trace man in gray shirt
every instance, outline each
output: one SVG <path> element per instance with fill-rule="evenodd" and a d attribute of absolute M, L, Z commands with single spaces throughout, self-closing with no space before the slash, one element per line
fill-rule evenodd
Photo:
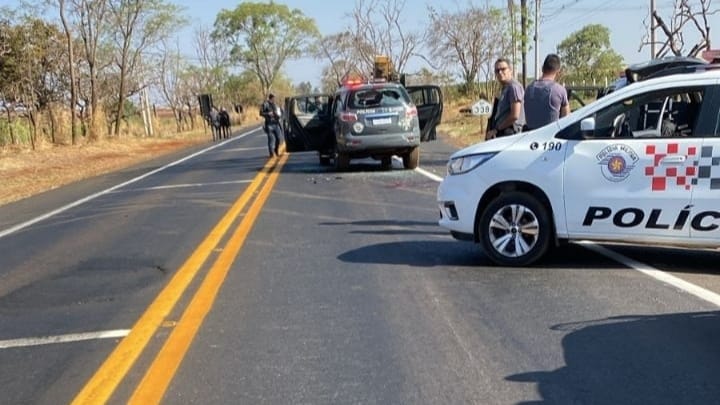
<path fill-rule="evenodd" d="M 502 87 L 501 93 L 496 104 L 497 106 L 493 112 L 491 121 L 486 134 L 486 140 L 492 139 L 498 137 L 510 135 L 520 132 L 524 124 L 523 103 L 523 99 L 524 91 L 522 86 L 518 81 L 514 79 L 513 71 L 508 60 L 504 58 L 500 58 L 495 63 L 495 74 Z"/>
<path fill-rule="evenodd" d="M 568 98 L 566 89 L 560 84 L 555 81 L 557 75 L 561 69 L 560 58 L 554 54 L 549 54 L 545 59 L 542 68 L 542 77 L 534 81 L 527 87 L 524 97 L 524 103 L 526 123 L 525 130 L 531 130 L 539 128 L 557 120 L 570 113 Z"/>

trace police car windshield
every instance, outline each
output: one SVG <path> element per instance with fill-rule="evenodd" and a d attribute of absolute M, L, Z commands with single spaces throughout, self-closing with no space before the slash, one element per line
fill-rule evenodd
<path fill-rule="evenodd" d="M 353 109 L 358 109 L 376 107 L 393 107 L 402 106 L 409 101 L 408 97 L 398 89 L 394 88 L 386 88 L 382 89 L 363 89 L 354 91 L 350 96 L 349 107 Z"/>

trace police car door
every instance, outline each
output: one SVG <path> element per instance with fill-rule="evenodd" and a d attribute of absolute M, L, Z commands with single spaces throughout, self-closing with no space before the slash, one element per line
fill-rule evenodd
<path fill-rule="evenodd" d="M 436 127 L 440 124 L 443 111 L 443 105 L 442 92 L 439 86 L 431 85 L 425 85 L 421 86 L 406 86 L 409 95 L 417 108 L 422 142 L 432 141 L 436 139 Z"/>
<path fill-rule="evenodd" d="M 718 127 L 718 111 L 720 111 L 720 86 L 711 86 L 704 95 L 698 116 L 695 120 L 695 136 L 702 137 L 703 144 L 693 162 L 697 168 L 696 177 L 691 180 L 692 188 L 692 210 L 688 219 L 691 237 L 695 241 L 716 245 L 720 245 L 720 131 Z M 692 115 L 693 109 L 691 104 L 689 110 Z M 690 100 L 691 103 L 696 100 Z"/>
<path fill-rule="evenodd" d="M 675 101 L 684 97 L 690 92 L 704 93 L 704 86 L 668 88 L 667 83 L 640 87 L 634 92 L 628 92 L 591 114 L 585 116 L 576 124 L 565 130 L 579 132 L 579 141 L 570 143 L 564 170 L 564 191 L 568 231 L 572 237 L 588 237 L 611 240 L 626 239 L 637 241 L 683 241 L 688 239 L 690 234 L 686 211 L 690 205 L 693 179 L 697 170 L 692 161 L 701 148 L 700 139 L 689 136 L 689 128 L 679 129 L 675 112 Z"/>
<path fill-rule="evenodd" d="M 330 105 L 331 96 L 324 94 L 293 96 L 286 100 L 286 109 L 285 113 L 287 120 L 284 126 L 287 150 L 291 152 L 320 150 L 326 149 L 332 140 L 332 121 L 330 111 Z"/>

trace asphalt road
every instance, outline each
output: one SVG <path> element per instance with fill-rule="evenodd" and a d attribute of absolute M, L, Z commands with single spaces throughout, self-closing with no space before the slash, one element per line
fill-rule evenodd
<path fill-rule="evenodd" d="M 720 322 L 718 304 L 704 298 L 720 292 L 719 252 L 642 247 L 571 244 L 557 250 L 532 269 L 493 267 L 476 245 L 455 241 L 437 225 L 435 191 L 452 148 L 439 141 L 422 145 L 421 171 L 403 171 L 398 160 L 389 172 L 372 160 L 353 161 L 349 172 L 339 173 L 318 165 L 317 155 L 298 152 L 268 163 L 264 135 L 258 131 L 192 151 L 197 155 L 170 166 L 190 151 L 0 207 L 0 402 L 10 404 L 52 404 L 80 402 L 198 404 L 681 404 L 717 403 L 720 393 Z M 704 291 L 657 279 L 670 275 Z"/>

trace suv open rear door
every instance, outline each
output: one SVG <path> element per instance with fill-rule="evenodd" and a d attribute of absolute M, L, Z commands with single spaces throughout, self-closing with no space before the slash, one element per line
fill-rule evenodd
<path fill-rule="evenodd" d="M 286 144 L 288 152 L 309 151 L 318 151 L 322 154 L 332 149 L 332 133 L 331 96 L 324 94 L 311 94 L 290 97 L 285 100 L 285 116 L 284 128 Z"/>
<path fill-rule="evenodd" d="M 439 86 L 431 85 L 424 85 L 420 86 L 408 86 L 406 87 L 411 99 L 417 108 L 422 142 L 431 141 L 436 139 L 436 126 L 441 123 L 443 108 L 442 92 Z"/>

